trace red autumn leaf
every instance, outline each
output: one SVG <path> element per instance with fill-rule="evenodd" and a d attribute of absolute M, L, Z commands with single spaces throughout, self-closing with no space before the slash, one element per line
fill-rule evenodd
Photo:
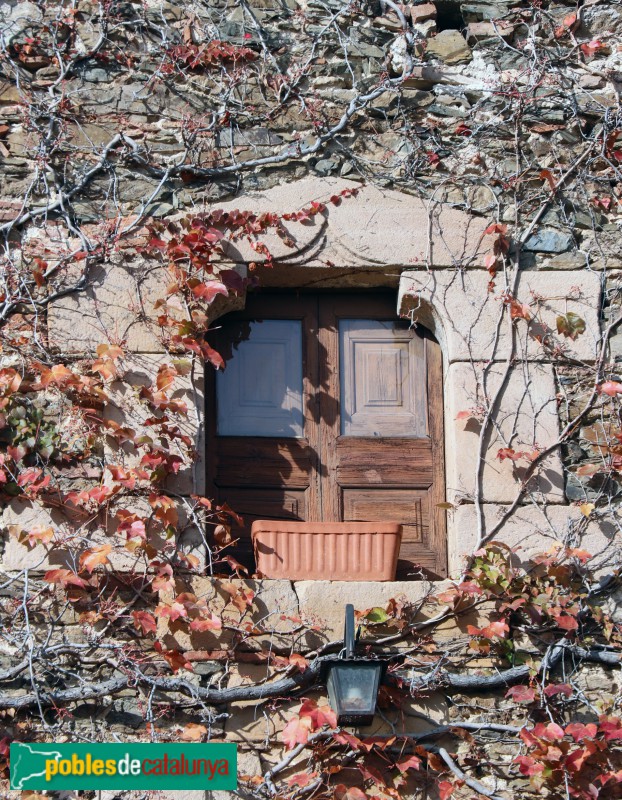
<path fill-rule="evenodd" d="M 154 610 L 155 615 L 159 617 L 168 617 L 172 622 L 178 619 L 187 617 L 187 610 L 185 606 L 178 602 L 174 601 L 170 603 L 160 603 Z"/>
<path fill-rule="evenodd" d="M 443 780 L 438 782 L 437 789 L 438 787 L 439 800 L 445 800 L 453 794 L 455 787 L 451 782 Z"/>
<path fill-rule="evenodd" d="M 468 126 L 462 123 L 455 128 L 454 133 L 456 135 L 465 136 L 469 136 L 472 134 L 472 130 Z"/>
<path fill-rule="evenodd" d="M 192 288 L 192 291 L 195 297 L 202 299 L 208 303 L 212 303 L 215 298 L 219 295 L 228 296 L 228 289 L 224 284 L 218 281 L 210 281 L 207 283 L 200 283 Z"/>
<path fill-rule="evenodd" d="M 222 620 L 216 615 L 211 612 L 208 616 L 204 616 L 194 619 L 190 622 L 189 627 L 191 630 L 201 632 L 218 630 L 222 630 Z"/>
<path fill-rule="evenodd" d="M 527 456 L 525 452 L 520 451 L 516 451 L 512 448 L 500 448 L 497 453 L 496 457 L 501 461 L 504 461 L 506 458 L 515 461 Z"/>
<path fill-rule="evenodd" d="M 554 35 L 555 39 L 560 39 L 570 30 L 577 24 L 577 15 L 573 13 L 566 16 L 563 20 L 561 25 L 554 29 Z"/>
<path fill-rule="evenodd" d="M 609 211 L 613 202 L 612 198 L 608 197 L 602 198 L 594 197 L 592 200 L 593 205 L 597 207 L 602 207 L 605 211 Z"/>
<path fill-rule="evenodd" d="M 421 759 L 413 755 L 396 763 L 397 769 L 401 772 L 405 772 L 410 769 L 419 770 L 421 766 Z"/>
<path fill-rule="evenodd" d="M 281 733 L 281 737 L 286 745 L 287 749 L 292 749 L 298 744 L 305 744 L 308 740 L 309 734 L 311 730 L 312 724 L 310 717 L 301 718 L 296 715 L 287 725 Z"/>
<path fill-rule="evenodd" d="M 602 42 L 597 39 L 595 39 L 588 42 L 580 45 L 580 49 L 585 57 L 591 57 L 601 50 L 604 46 Z"/>
<path fill-rule="evenodd" d="M 333 735 L 332 738 L 334 741 L 340 744 L 347 745 L 351 749 L 356 750 L 360 749 L 361 741 L 359 738 L 342 730 Z"/>
<path fill-rule="evenodd" d="M 302 705 L 299 713 L 300 717 L 309 717 L 312 722 L 312 729 L 316 730 L 326 725 L 332 728 L 336 727 L 337 723 L 336 715 L 329 705 L 318 706 L 314 700 L 305 700 Z"/>
<path fill-rule="evenodd" d="M 622 721 L 620 718 L 612 716 L 601 716 L 599 719 L 599 726 L 604 735 L 605 741 L 622 740 Z"/>
<path fill-rule="evenodd" d="M 571 696 L 573 691 L 571 686 L 567 684 L 551 684 L 546 686 L 544 690 L 544 694 L 548 697 L 554 697 L 562 693 L 567 698 Z"/>
<path fill-rule="evenodd" d="M 151 633 L 155 633 L 157 628 L 157 624 L 153 615 L 146 611 L 133 611 L 132 615 L 134 626 L 145 634 Z"/>
<path fill-rule="evenodd" d="M 383 788 L 387 787 L 387 784 L 379 770 L 364 763 L 362 763 L 357 766 L 365 781 L 371 781 L 376 786 Z"/>
<path fill-rule="evenodd" d="M 538 738 L 544 739 L 548 741 L 560 741 L 564 736 L 564 729 L 557 724 L 552 722 L 545 725 L 540 723 L 535 726 L 532 733 Z"/>
<path fill-rule="evenodd" d="M 575 742 L 585 739 L 593 739 L 597 733 L 597 726 L 592 723 L 585 724 L 581 723 L 572 723 L 566 726 L 565 731 L 566 735 L 571 735 Z"/>
<path fill-rule="evenodd" d="M 174 590 L 175 585 L 173 577 L 173 571 L 170 564 L 165 564 L 160 566 L 158 574 L 152 581 L 152 590 L 157 591 L 170 592 Z"/>
<path fill-rule="evenodd" d="M 317 773 L 313 772 L 302 772 L 294 775 L 287 779 L 286 783 L 291 787 L 296 786 L 303 788 L 309 785 L 309 783 L 317 777 Z"/>
<path fill-rule="evenodd" d="M 567 754 L 564 763 L 565 768 L 572 772 L 578 773 L 582 769 L 587 761 L 593 753 L 596 746 L 594 742 L 588 742 L 586 747 L 575 750 Z"/>
<path fill-rule="evenodd" d="M 294 667 L 302 674 L 308 667 L 308 662 L 306 658 L 299 654 L 295 653 L 290 655 L 288 660 L 290 665 Z"/>
<path fill-rule="evenodd" d="M 156 379 L 156 387 L 159 392 L 165 392 L 171 388 L 177 376 L 177 370 L 172 364 L 164 364 L 159 367 Z"/>
<path fill-rule="evenodd" d="M 175 650 L 165 650 L 159 641 L 155 641 L 153 645 L 154 649 L 163 656 L 163 658 L 167 661 L 173 672 L 177 672 L 181 669 L 193 670 L 192 664 L 188 661 L 182 652 Z"/>
<path fill-rule="evenodd" d="M 149 502 L 154 511 L 154 516 L 165 525 L 174 527 L 178 524 L 179 518 L 175 503 L 173 499 L 165 495 L 159 495 L 154 493 L 149 496 Z"/>
<path fill-rule="evenodd" d="M 514 762 L 518 764 L 521 774 L 528 776 L 532 776 L 540 774 L 544 771 L 545 766 L 543 763 L 536 761 L 530 756 L 518 756 L 514 758 Z"/>
<path fill-rule="evenodd" d="M 135 476 L 131 470 L 126 470 L 116 465 L 107 465 L 106 469 L 110 474 L 113 481 L 131 490 L 135 489 L 136 480 Z"/>
<path fill-rule="evenodd" d="M 525 686 L 514 686 L 509 689 L 504 697 L 513 699 L 516 703 L 530 703 L 534 701 L 536 697 L 536 692 L 533 688 Z"/>
<path fill-rule="evenodd" d="M 551 171 L 547 169 L 542 169 L 539 174 L 540 179 L 547 181 L 551 190 L 555 193 L 557 186 L 555 179 Z"/>
<path fill-rule="evenodd" d="M 510 313 L 511 319 L 525 319 L 526 321 L 530 321 L 532 317 L 529 307 L 525 304 L 520 303 L 514 299 L 511 299 L 509 303 L 510 307 Z"/>
<path fill-rule="evenodd" d="M 57 583 L 64 587 L 70 585 L 82 588 L 86 587 L 87 583 L 71 570 L 67 569 L 57 569 L 47 571 L 43 579 L 51 583 Z"/>
<path fill-rule="evenodd" d="M 600 472 L 601 466 L 592 464 L 586 464 L 588 465 L 583 465 L 577 468 L 576 473 L 579 476 L 592 476 Z"/>
<path fill-rule="evenodd" d="M 244 574 L 248 574 L 248 569 L 230 555 L 225 555 L 222 560 L 225 561 L 238 577 L 240 577 Z"/>
<path fill-rule="evenodd" d="M 497 233 L 503 235 L 507 232 L 507 224 L 493 223 L 486 228 L 483 235 L 488 235 Z"/>
<path fill-rule="evenodd" d="M 495 272 L 496 274 L 497 256 L 493 253 L 489 253 L 486 257 L 484 261 L 484 265 L 489 272 Z"/>
<path fill-rule="evenodd" d="M 125 533 L 128 540 L 136 540 L 146 541 L 146 534 L 145 521 L 132 514 L 128 514 L 127 518 L 123 519 L 117 529 L 118 533 Z"/>
<path fill-rule="evenodd" d="M 622 383 L 617 382 L 609 380 L 597 386 L 597 392 L 600 394 L 606 394 L 609 396 L 613 397 L 619 394 L 622 394 Z"/>
<path fill-rule="evenodd" d="M 578 623 L 575 617 L 567 615 L 561 615 L 555 618 L 556 625 L 563 630 L 569 631 L 573 631 L 578 629 Z"/>
<path fill-rule="evenodd" d="M 17 485 L 22 488 L 35 493 L 50 484 L 51 477 L 48 475 L 39 480 L 43 474 L 42 470 L 38 468 L 30 468 L 21 472 L 17 480 Z"/>
<path fill-rule="evenodd" d="M 48 544 L 54 540 L 54 529 L 50 527 L 46 528 L 40 526 L 34 526 L 30 531 L 19 531 L 18 540 L 23 543 L 23 542 L 27 541 L 30 547 L 34 547 L 39 542 L 43 544 Z M 13 526 L 9 526 L 10 531 Z"/>
<path fill-rule="evenodd" d="M 334 796 L 334 800 L 367 800 L 368 796 L 362 790 L 357 787 L 347 787 L 343 784 L 340 784 L 335 787 Z"/>
<path fill-rule="evenodd" d="M 509 627 L 505 621 L 506 620 L 493 621 L 487 626 L 480 629 L 470 625 L 467 626 L 467 631 L 470 635 L 488 639 L 493 639 L 494 637 L 505 638 L 509 631 Z"/>
<path fill-rule="evenodd" d="M 576 558 L 583 564 L 587 563 L 590 558 L 592 558 L 592 554 L 585 550 L 578 548 L 567 548 L 566 553 L 568 557 Z"/>

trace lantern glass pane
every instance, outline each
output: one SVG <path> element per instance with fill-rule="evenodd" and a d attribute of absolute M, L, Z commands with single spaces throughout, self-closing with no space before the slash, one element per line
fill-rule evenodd
<path fill-rule="evenodd" d="M 353 718 L 360 716 L 368 717 L 374 714 L 379 683 L 382 666 L 378 664 L 346 662 L 332 666 L 328 677 L 327 686 L 331 705 L 338 715 Z"/>

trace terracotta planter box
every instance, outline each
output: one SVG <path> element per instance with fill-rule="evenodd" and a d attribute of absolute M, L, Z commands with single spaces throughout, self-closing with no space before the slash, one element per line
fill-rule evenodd
<path fill-rule="evenodd" d="M 340 522 L 304 522 L 257 520 L 252 525 L 252 537 L 258 572 L 267 578 L 296 580 L 389 581 L 394 580 L 402 533 L 402 524 L 391 522 L 378 523 Z"/>

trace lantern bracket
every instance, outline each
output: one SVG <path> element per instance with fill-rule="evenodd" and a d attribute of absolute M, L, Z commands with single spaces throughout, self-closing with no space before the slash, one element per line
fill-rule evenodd
<path fill-rule="evenodd" d="M 345 608 L 344 644 L 345 650 L 345 656 L 348 660 L 354 658 L 355 652 L 355 629 L 354 606 L 351 604 L 347 604 Z"/>

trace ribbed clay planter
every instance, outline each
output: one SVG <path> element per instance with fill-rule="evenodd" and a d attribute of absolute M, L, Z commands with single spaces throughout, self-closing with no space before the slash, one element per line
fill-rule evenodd
<path fill-rule="evenodd" d="M 396 570 L 402 532 L 402 524 L 391 522 L 378 523 L 348 522 L 305 522 L 258 520 L 252 524 L 252 536 L 258 572 L 267 578 L 296 580 L 389 581 L 394 579 Z"/>

